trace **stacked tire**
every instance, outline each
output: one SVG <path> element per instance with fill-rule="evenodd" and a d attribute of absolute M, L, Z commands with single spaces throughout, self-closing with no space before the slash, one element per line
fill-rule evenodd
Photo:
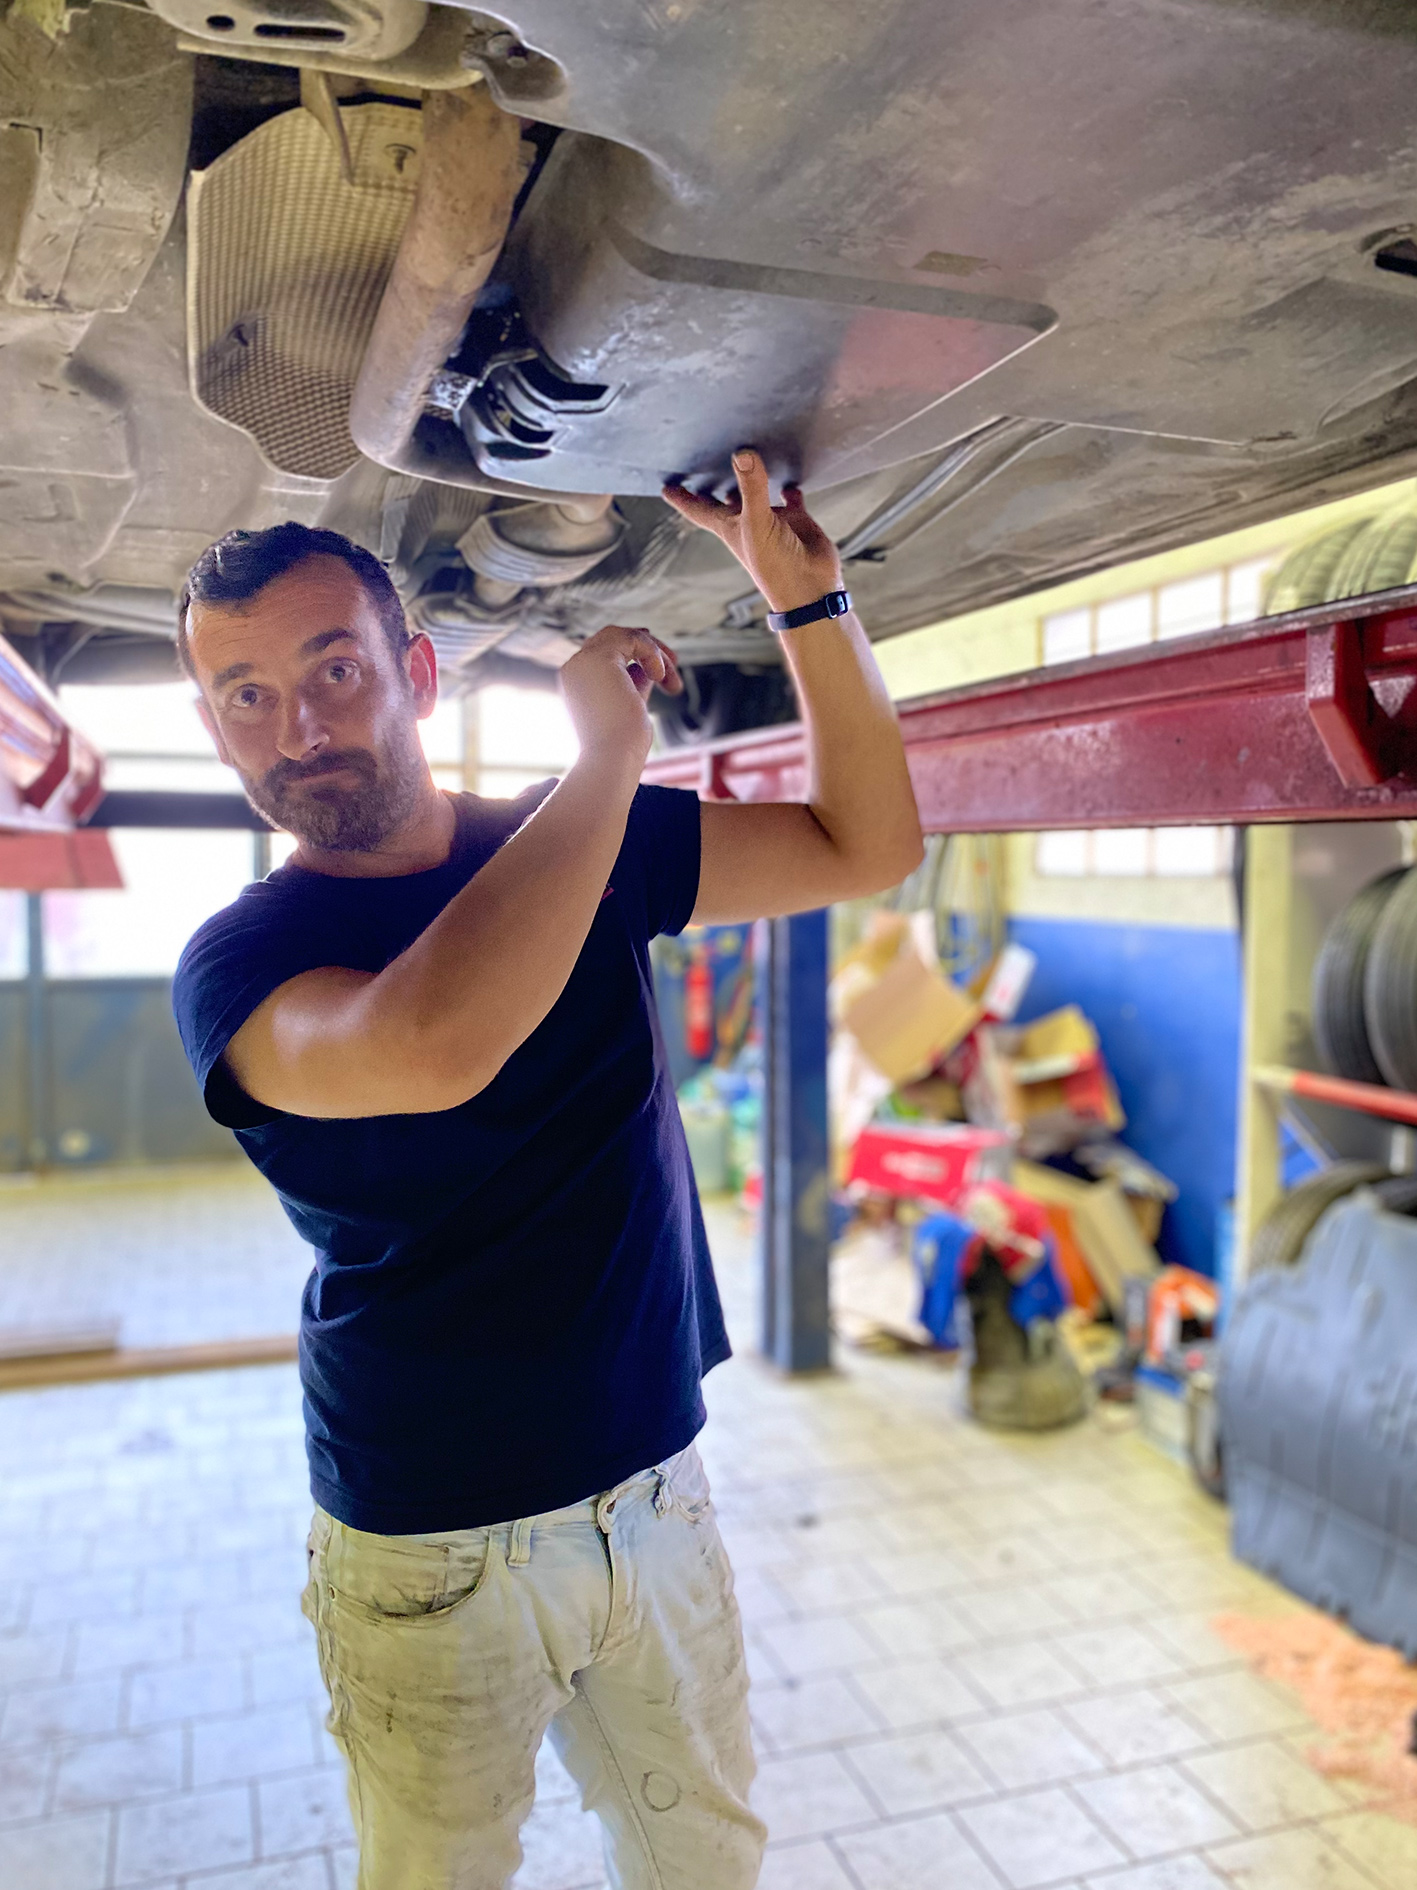
<path fill-rule="evenodd" d="M 1359 1082 L 1417 1092 L 1417 869 L 1396 868 L 1379 876 L 1358 892 L 1331 922 L 1314 965 L 1311 1022 L 1320 1058 L 1330 1074 Z M 1295 1265 L 1313 1228 L 1329 1207 L 1361 1186 L 1374 1186 L 1388 1211 L 1409 1214 L 1417 1210 L 1417 1177 L 1391 1177 L 1381 1164 L 1339 1160 L 1308 1177 L 1284 1195 L 1254 1235 L 1250 1259 L 1252 1273 Z"/>
<path fill-rule="evenodd" d="M 1417 1092 L 1417 869 L 1395 868 L 1362 887 L 1331 923 L 1315 963 L 1312 997 L 1313 1030 L 1321 1058 L 1332 1075 Z"/>
<path fill-rule="evenodd" d="M 1417 868 L 1385 877 L 1395 879 L 1382 902 L 1364 968 L 1363 1005 L 1367 1034 L 1381 1079 L 1395 1088 L 1417 1092 Z"/>

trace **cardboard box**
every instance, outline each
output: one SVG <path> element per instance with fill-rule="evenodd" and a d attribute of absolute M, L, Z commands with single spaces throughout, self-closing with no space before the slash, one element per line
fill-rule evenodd
<path fill-rule="evenodd" d="M 1012 1161 L 1012 1140 L 1006 1133 L 963 1124 L 870 1124 L 855 1141 L 847 1179 L 896 1197 L 919 1197 L 951 1205 L 967 1190 L 985 1180 L 1006 1178 Z"/>
<path fill-rule="evenodd" d="M 1099 1041 L 1094 1027 L 1077 1005 L 1068 1005 L 1020 1027 L 1014 1047 L 1015 1060 L 1026 1063 L 1038 1059 L 1064 1059 L 1073 1068 L 1080 1068 L 1099 1052 Z"/>
<path fill-rule="evenodd" d="M 1154 1279 L 1161 1269 L 1156 1252 L 1144 1242 L 1134 1216 L 1120 1188 L 1113 1180 L 1086 1182 L 1034 1163 L 1021 1161 L 1014 1165 L 1013 1186 L 1046 1206 L 1058 1206 L 1068 1213 L 1076 1244 L 1111 1311 L 1120 1318 L 1124 1306 L 1126 1282 L 1129 1278 Z"/>
<path fill-rule="evenodd" d="M 879 976 L 844 1002 L 838 1021 L 849 1031 L 872 1064 L 896 1086 L 929 1075 L 939 1061 L 972 1030 L 982 1014 L 980 1005 L 925 963 L 911 942 L 907 942 Z"/>

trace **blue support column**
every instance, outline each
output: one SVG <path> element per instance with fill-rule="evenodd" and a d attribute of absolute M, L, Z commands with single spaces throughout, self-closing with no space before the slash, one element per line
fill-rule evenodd
<path fill-rule="evenodd" d="M 50 1127 L 48 997 L 45 961 L 42 894 L 29 892 L 26 899 L 27 915 L 26 1046 L 27 1061 L 26 1090 L 26 1160 L 29 1167 L 44 1168 L 50 1159 Z"/>
<path fill-rule="evenodd" d="M 829 1196 L 827 1105 L 827 1028 L 828 914 L 825 910 L 770 921 L 761 989 L 764 1062 L 761 1351 L 785 1371 L 815 1371 L 830 1365 L 828 1292 Z"/>

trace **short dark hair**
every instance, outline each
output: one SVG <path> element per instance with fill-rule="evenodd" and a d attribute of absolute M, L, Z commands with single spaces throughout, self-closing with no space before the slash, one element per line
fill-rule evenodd
<path fill-rule="evenodd" d="M 252 601 L 267 585 L 314 556 L 330 556 L 340 559 L 358 576 L 371 599 L 392 647 L 401 654 L 410 640 L 402 604 L 386 569 L 373 554 L 336 531 L 288 521 L 259 531 L 232 530 L 207 548 L 190 569 L 178 602 L 177 652 L 184 671 L 195 680 L 186 626 L 188 608 L 193 601 L 216 605 L 240 605 Z"/>

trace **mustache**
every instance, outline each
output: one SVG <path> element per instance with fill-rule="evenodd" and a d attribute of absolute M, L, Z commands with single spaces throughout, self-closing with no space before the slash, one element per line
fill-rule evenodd
<path fill-rule="evenodd" d="M 364 785 L 371 786 L 378 782 L 378 766 L 374 756 L 367 750 L 354 749 L 343 751 L 328 751 L 304 763 L 285 758 L 266 773 L 261 784 L 266 792 L 278 800 L 292 784 L 318 779 L 322 775 L 340 772 L 348 772 L 358 776 Z"/>

